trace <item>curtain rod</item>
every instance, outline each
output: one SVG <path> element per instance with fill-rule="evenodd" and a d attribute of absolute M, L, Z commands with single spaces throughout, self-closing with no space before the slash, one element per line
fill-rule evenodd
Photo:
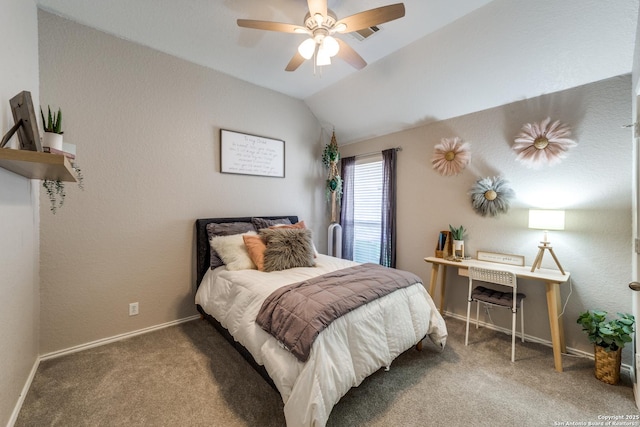
<path fill-rule="evenodd" d="M 381 151 L 374 151 L 376 152 L 371 152 L 360 154 L 353 156 L 356 158 L 366 157 L 380 154 L 383 152 Z M 401 146 L 397 146 L 399 147 L 392 148 L 396 150 L 396 152 L 401 151 L 402 151 L 402 147 Z"/>

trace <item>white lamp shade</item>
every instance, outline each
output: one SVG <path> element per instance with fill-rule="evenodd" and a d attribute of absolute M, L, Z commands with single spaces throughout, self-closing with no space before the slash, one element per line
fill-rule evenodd
<path fill-rule="evenodd" d="M 323 39 L 322 44 L 322 48 L 330 58 L 336 55 L 339 51 L 340 47 L 337 41 L 334 37 L 330 36 L 327 36 Z"/>
<path fill-rule="evenodd" d="M 543 210 L 529 209 L 529 223 L 528 228 L 534 229 L 551 230 L 564 230 L 565 226 L 565 210 Z"/>
<path fill-rule="evenodd" d="M 347 27 L 348 26 L 344 23 L 338 23 L 334 28 L 335 31 L 341 33 L 345 31 L 346 31 Z"/>
<path fill-rule="evenodd" d="M 315 50 L 316 43 L 314 39 L 310 38 L 305 40 L 299 45 L 298 50 L 298 51 L 302 57 L 306 59 L 310 59 L 313 55 Z"/>
<path fill-rule="evenodd" d="M 319 66 L 330 65 L 331 63 L 331 59 L 330 57 L 325 50 L 321 47 L 318 51 L 316 61 L 316 65 Z"/>

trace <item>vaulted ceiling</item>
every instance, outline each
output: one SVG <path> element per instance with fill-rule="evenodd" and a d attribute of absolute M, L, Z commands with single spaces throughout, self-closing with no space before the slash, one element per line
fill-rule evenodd
<path fill-rule="evenodd" d="M 309 60 L 292 73 L 283 70 L 305 36 L 242 28 L 236 25 L 236 19 L 257 19 L 302 25 L 308 6 L 305 0 L 35 0 L 40 8 L 106 32 L 291 96 L 304 100 L 323 126 L 335 129 L 340 143 L 353 142 L 406 129 L 430 122 L 458 116 L 631 72 L 638 12 L 638 0 L 405 0 L 406 17 L 380 25 L 380 31 L 361 41 L 348 34 L 339 36 L 369 63 L 359 71 L 338 59 L 316 71 Z M 386 5 L 399 0 L 328 0 L 328 6 L 341 18 L 369 9 Z"/>

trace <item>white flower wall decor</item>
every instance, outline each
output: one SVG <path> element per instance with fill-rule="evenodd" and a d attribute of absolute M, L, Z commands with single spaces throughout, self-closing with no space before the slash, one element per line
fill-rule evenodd
<path fill-rule="evenodd" d="M 487 177 L 478 180 L 472 187 L 470 192 L 473 209 L 481 216 L 489 216 L 494 217 L 502 213 L 508 212 L 510 205 L 510 200 L 515 196 L 515 192 L 509 187 L 507 181 L 501 177 Z"/>
<path fill-rule="evenodd" d="M 569 138 L 571 131 L 569 126 L 557 120 L 552 123 L 549 117 L 539 123 L 528 123 L 523 126 L 520 133 L 516 137 L 512 149 L 517 153 L 517 159 L 529 167 L 534 168 L 538 168 L 546 164 L 550 166 L 558 163 L 565 158 L 569 149 L 577 145 L 575 141 Z"/>
<path fill-rule="evenodd" d="M 442 138 L 441 142 L 434 147 L 434 152 L 431 160 L 434 169 L 443 176 L 451 176 L 459 174 L 470 162 L 471 158 L 469 143 L 464 143 L 458 136 L 453 138 Z"/>

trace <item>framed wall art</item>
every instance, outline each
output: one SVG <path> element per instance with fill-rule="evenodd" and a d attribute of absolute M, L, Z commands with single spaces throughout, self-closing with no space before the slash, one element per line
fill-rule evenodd
<path fill-rule="evenodd" d="M 264 176 L 285 178 L 285 141 L 221 129 L 220 136 L 220 164 L 222 173 Z"/>

